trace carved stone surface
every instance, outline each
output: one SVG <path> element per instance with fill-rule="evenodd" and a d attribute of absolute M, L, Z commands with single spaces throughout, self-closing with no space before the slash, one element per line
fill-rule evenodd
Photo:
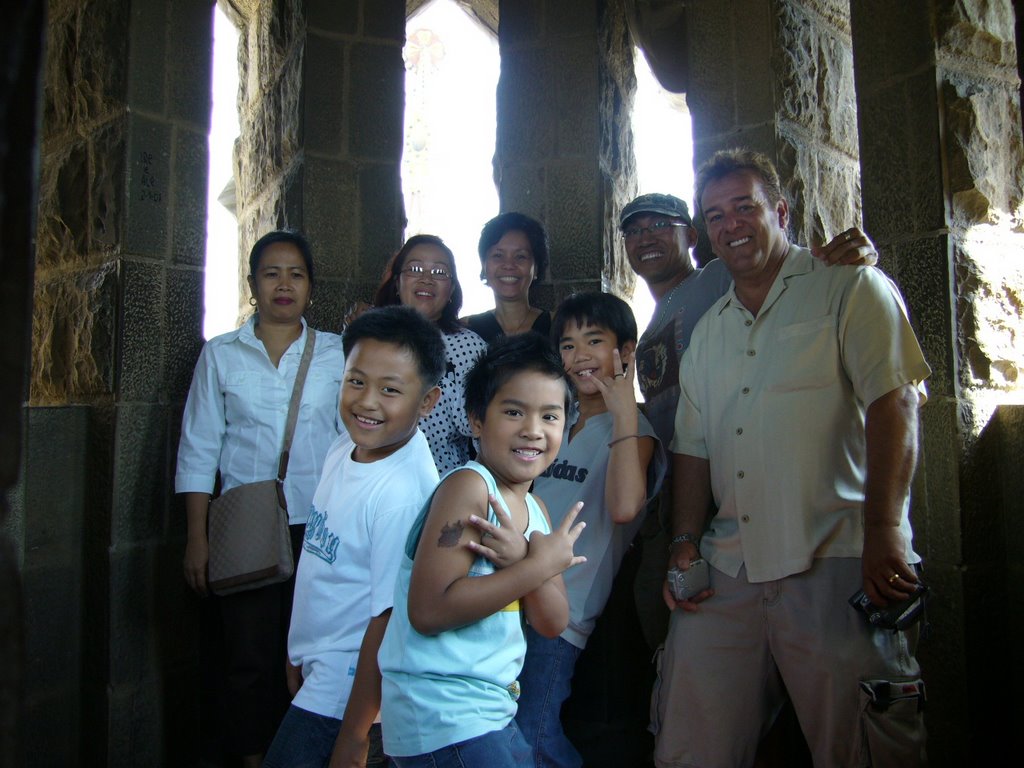
<path fill-rule="evenodd" d="M 114 323 L 117 289 L 116 265 L 113 261 L 98 268 L 60 274 L 50 279 L 36 280 L 33 333 L 32 397 L 39 403 L 60 403 L 72 398 L 110 395 L 113 385 Z"/>

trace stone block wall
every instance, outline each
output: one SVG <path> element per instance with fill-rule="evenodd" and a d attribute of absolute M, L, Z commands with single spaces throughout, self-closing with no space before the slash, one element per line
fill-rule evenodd
<path fill-rule="evenodd" d="M 810 244 L 828 239 L 861 220 L 856 111 L 848 3 L 831 0 L 747 0 L 725 4 L 701 0 L 688 5 L 687 25 L 690 89 L 687 98 L 693 121 L 695 167 L 721 148 L 748 147 L 764 153 L 775 163 L 784 182 L 788 182 L 792 231 L 795 241 Z M 704 241 L 698 248 L 702 261 L 712 257 Z"/>
<path fill-rule="evenodd" d="M 319 283 L 308 318 L 314 326 L 337 332 L 348 305 L 355 299 L 369 300 L 378 282 L 385 262 L 400 245 L 405 221 L 401 195 L 400 166 L 403 140 L 405 4 L 400 0 L 292 0 L 279 3 L 252 3 L 238 20 L 241 32 L 239 42 L 241 135 L 235 151 L 241 250 L 240 271 L 242 314 L 249 314 L 246 255 L 257 238 L 273 228 L 288 227 L 304 230 L 313 248 Z"/>
<path fill-rule="evenodd" d="M 110 3 L 51 1 L 44 85 L 31 390 L 21 490 L 27 632 L 33 644 L 28 669 L 27 732 L 39 764 L 182 764 L 194 759 L 197 710 L 195 627 L 197 611 L 179 576 L 184 537 L 183 513 L 173 496 L 173 461 L 182 404 L 201 342 L 213 4 L 199 0 L 122 0 Z M 56 709 L 69 738 L 55 739 L 44 734 Z"/>
<path fill-rule="evenodd" d="M 624 294 L 632 290 L 633 280 L 617 230 L 617 212 L 635 195 L 635 164 L 629 120 L 636 84 L 632 69 L 633 55 L 621 0 L 540 0 L 525 2 L 500 2 L 499 44 L 502 63 L 497 96 L 497 139 L 495 173 L 502 211 L 518 210 L 543 222 L 550 237 L 551 265 L 547 281 L 535 288 L 535 304 L 552 307 L 573 290 L 612 290 Z"/>
<path fill-rule="evenodd" d="M 1019 397 L 1020 352 L 1014 347 L 1020 324 L 1024 249 L 1022 237 L 1022 142 L 1013 3 L 970 4 L 947 2 L 893 5 L 873 2 L 852 4 L 866 227 L 880 246 L 882 265 L 903 287 L 914 323 L 931 364 L 930 399 L 923 412 L 924 452 L 915 488 L 914 520 L 919 549 L 928 563 L 928 576 L 935 588 L 933 638 L 922 650 L 923 665 L 931 672 L 931 722 L 968 722 L 966 729 L 931 729 L 931 751 L 952 762 L 986 759 L 1006 710 L 986 702 L 984 678 L 1004 675 L 1003 657 L 991 646 L 1002 620 L 989 584 L 1003 584 L 1011 558 L 999 555 L 1004 532 L 996 531 L 1013 498 L 1000 496 L 995 507 L 979 501 L 992 498 L 994 478 L 1015 458 L 997 447 L 1010 445 L 982 435 L 1006 430 L 991 421 L 998 402 Z"/>

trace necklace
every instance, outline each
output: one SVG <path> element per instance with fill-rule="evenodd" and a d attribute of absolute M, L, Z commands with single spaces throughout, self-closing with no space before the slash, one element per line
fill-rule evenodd
<path fill-rule="evenodd" d="M 654 328 L 660 328 L 664 320 L 664 316 L 667 311 L 674 295 L 683 284 L 692 277 L 696 273 L 691 273 L 678 282 L 663 299 L 656 302 L 657 314 L 655 318 L 651 323 L 649 327 Z"/>
<path fill-rule="evenodd" d="M 513 330 L 508 330 L 502 323 L 498 316 L 497 312 L 495 310 L 495 318 L 504 334 L 508 336 L 516 335 L 522 332 L 529 322 L 532 314 L 530 309 L 528 306 L 525 316 Z"/>

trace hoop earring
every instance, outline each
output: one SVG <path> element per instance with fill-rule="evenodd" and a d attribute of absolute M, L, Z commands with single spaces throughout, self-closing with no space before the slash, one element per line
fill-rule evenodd
<path fill-rule="evenodd" d="M 257 301 L 254 297 L 250 297 L 249 302 L 250 306 L 256 307 L 257 305 Z"/>

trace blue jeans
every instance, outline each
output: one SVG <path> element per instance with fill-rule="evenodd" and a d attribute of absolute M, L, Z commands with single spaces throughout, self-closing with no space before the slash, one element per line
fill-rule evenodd
<path fill-rule="evenodd" d="M 264 759 L 263 768 L 327 768 L 342 722 L 338 719 L 314 713 L 291 704 Z M 370 743 L 366 768 L 385 768 L 388 761 L 383 751 L 380 724 L 373 724 L 369 735 Z"/>
<path fill-rule="evenodd" d="M 521 689 L 516 720 L 534 754 L 534 765 L 538 768 L 580 768 L 583 759 L 565 735 L 560 720 L 562 705 L 570 694 L 573 671 L 581 650 L 560 637 L 547 639 L 527 625 L 526 629 L 527 649 L 523 668 L 519 678 Z"/>
<path fill-rule="evenodd" d="M 531 763 L 530 748 L 513 719 L 503 730 L 491 732 L 426 754 L 407 757 L 391 757 L 392 763 L 400 768 L 523 768 Z"/>

